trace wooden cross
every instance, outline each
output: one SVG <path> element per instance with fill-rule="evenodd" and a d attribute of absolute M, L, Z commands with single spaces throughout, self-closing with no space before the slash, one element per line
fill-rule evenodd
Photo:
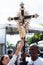
<path fill-rule="evenodd" d="M 17 22 L 19 33 L 21 38 L 24 38 L 24 43 L 23 52 L 25 52 L 25 38 L 26 34 L 28 31 L 29 26 L 28 25 L 31 18 L 36 18 L 40 15 L 36 14 L 32 15 L 28 15 L 28 13 L 24 10 L 25 8 L 24 9 L 24 4 L 22 3 L 20 4 L 21 8 L 20 13 L 19 12 L 17 17 L 9 17 L 8 19 L 9 21 L 14 20 L 18 21 Z M 26 65 L 25 62 L 25 57 L 24 60 L 24 65 Z"/>
<path fill-rule="evenodd" d="M 28 14 L 29 13 L 25 12 L 24 8 L 25 10 L 24 5 L 22 2 L 20 5 L 21 7 L 21 9 L 20 14 L 19 12 L 17 17 L 9 17 L 8 19 L 9 21 L 14 20 L 18 21 L 17 22 L 19 33 L 21 38 L 26 36 L 27 31 L 28 33 L 28 28 L 29 20 L 32 18 L 36 18 L 40 15 L 36 14 L 32 15 L 28 15 Z"/>

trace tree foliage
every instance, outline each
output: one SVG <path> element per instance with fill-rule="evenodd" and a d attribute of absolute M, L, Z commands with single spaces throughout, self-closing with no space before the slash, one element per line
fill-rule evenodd
<path fill-rule="evenodd" d="M 34 33 L 34 36 L 32 37 L 27 37 L 27 42 L 29 45 L 35 42 L 37 43 L 39 41 L 43 40 L 43 33 Z"/>
<path fill-rule="evenodd" d="M 12 43 L 8 42 L 6 42 L 7 46 L 9 49 L 13 49 L 14 47 L 14 45 Z"/>

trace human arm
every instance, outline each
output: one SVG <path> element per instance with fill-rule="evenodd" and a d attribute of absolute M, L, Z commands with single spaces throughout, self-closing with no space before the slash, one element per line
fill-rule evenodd
<path fill-rule="evenodd" d="M 17 49 L 15 53 L 12 58 L 7 65 L 14 65 L 17 57 L 22 48 L 24 44 L 24 43 L 22 39 L 20 43 L 17 47 Z"/>

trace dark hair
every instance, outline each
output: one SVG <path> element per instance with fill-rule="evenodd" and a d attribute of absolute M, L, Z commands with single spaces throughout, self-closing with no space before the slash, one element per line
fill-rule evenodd
<path fill-rule="evenodd" d="M 12 57 L 11 53 L 14 51 L 11 49 L 10 50 L 9 48 L 8 53 L 10 60 Z"/>
<path fill-rule="evenodd" d="M 34 46 L 34 48 L 38 50 L 38 54 L 40 54 L 40 49 L 38 45 L 36 44 L 31 44 L 30 47 Z"/>
<path fill-rule="evenodd" d="M 0 65 L 4 65 L 2 62 L 4 58 L 4 55 L 3 55 L 0 60 Z"/>
<path fill-rule="evenodd" d="M 8 54 L 11 54 L 13 52 L 10 48 L 10 50 L 8 50 Z"/>

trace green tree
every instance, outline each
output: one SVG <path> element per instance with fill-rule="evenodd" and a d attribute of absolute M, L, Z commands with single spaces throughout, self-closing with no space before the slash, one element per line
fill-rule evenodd
<path fill-rule="evenodd" d="M 8 42 L 6 42 L 6 44 L 9 49 L 13 49 L 14 47 L 14 45 L 12 43 Z"/>
<path fill-rule="evenodd" d="M 34 36 L 32 37 L 27 37 L 27 42 L 29 45 L 35 42 L 37 43 L 38 41 L 43 40 L 43 33 L 34 33 Z"/>
<path fill-rule="evenodd" d="M 27 37 L 27 41 L 28 45 L 30 45 L 32 41 L 32 37 Z"/>

